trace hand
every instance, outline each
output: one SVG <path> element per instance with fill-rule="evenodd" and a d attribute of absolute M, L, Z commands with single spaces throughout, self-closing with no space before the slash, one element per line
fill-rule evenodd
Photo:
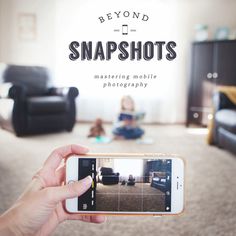
<path fill-rule="evenodd" d="M 89 176 L 77 182 L 67 185 L 62 186 L 65 175 L 65 166 L 64 161 L 66 157 L 71 154 L 85 154 L 88 150 L 87 148 L 76 145 L 71 145 L 56 149 L 45 162 L 42 168 L 33 178 L 26 190 L 9 210 L 0 217 L 0 235 L 41 235 L 45 236 L 51 234 L 57 226 L 57 225 L 66 220 L 79 220 L 87 222 L 100 223 L 105 222 L 105 217 L 100 215 L 94 216 L 88 216 L 77 214 L 69 214 L 64 210 L 63 201 L 68 198 L 78 197 L 84 193 L 90 188 L 92 181 L 91 177 Z"/>

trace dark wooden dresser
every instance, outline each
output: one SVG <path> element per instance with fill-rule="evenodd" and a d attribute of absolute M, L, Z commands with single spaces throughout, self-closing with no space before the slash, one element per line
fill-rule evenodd
<path fill-rule="evenodd" d="M 215 90 L 218 85 L 232 86 L 236 86 L 236 40 L 226 40 L 224 41 L 216 41 L 196 42 L 192 43 L 191 56 L 191 68 L 189 84 L 188 91 L 188 96 L 187 115 L 186 126 L 189 126 L 191 124 L 203 126 L 206 126 L 208 122 L 212 117 L 212 97 Z"/>

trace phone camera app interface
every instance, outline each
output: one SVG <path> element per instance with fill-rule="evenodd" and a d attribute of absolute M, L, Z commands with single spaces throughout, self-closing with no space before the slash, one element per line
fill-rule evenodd
<path fill-rule="evenodd" d="M 93 182 L 89 190 L 78 199 L 78 211 L 109 211 L 113 212 L 117 211 L 126 212 L 171 212 L 171 171 L 172 163 L 171 159 L 151 159 L 101 158 L 90 158 L 82 159 L 79 159 L 79 180 L 89 175 L 91 175 Z"/>

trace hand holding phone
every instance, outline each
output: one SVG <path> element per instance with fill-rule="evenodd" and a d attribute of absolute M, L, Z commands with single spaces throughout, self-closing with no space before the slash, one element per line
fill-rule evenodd
<path fill-rule="evenodd" d="M 66 183 L 77 181 L 89 175 L 93 178 L 92 185 L 89 190 L 80 197 L 66 200 L 66 210 L 71 213 L 92 214 L 138 215 L 165 215 L 178 214 L 182 212 L 184 207 L 184 161 L 176 156 L 155 154 L 89 154 L 84 156 L 73 156 L 69 157 L 66 163 Z"/>
<path fill-rule="evenodd" d="M 88 150 L 87 148 L 77 145 L 69 145 L 54 150 L 45 162 L 41 169 L 36 173 L 25 190 L 8 210 L 0 216 L 0 235 L 18 235 L 19 231 L 23 235 L 38 235 L 40 231 L 41 235 L 51 235 L 57 226 L 59 224 L 66 220 L 80 220 L 85 222 L 100 223 L 105 222 L 105 217 L 101 215 L 87 216 L 79 214 L 68 214 L 63 207 L 63 201 L 68 198 L 80 196 L 91 186 L 92 177 L 89 177 L 80 181 L 76 181 L 73 185 L 62 185 L 63 179 L 65 175 L 65 169 L 62 163 L 70 154 L 85 154 Z"/>

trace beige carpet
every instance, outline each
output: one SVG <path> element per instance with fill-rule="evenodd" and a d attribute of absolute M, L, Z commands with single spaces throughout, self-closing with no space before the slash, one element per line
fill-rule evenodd
<path fill-rule="evenodd" d="M 96 194 L 96 209 L 99 211 L 147 211 L 151 212 L 164 211 L 165 209 L 165 194 L 158 189 L 150 186 L 150 183 L 137 183 L 133 186 L 123 185 L 119 184 L 111 185 L 104 185 L 100 183 L 97 183 Z"/>
<path fill-rule="evenodd" d="M 89 225 L 85 223 L 77 222 L 67 222 L 62 224 L 57 230 L 54 235 L 62 236 L 73 235 L 87 236 L 92 235 L 115 236 L 138 235 L 205 235 L 236 235 L 236 157 L 225 151 L 214 147 L 210 147 L 205 144 L 205 135 L 197 134 L 190 134 L 183 126 L 149 126 L 145 127 L 147 137 L 151 137 L 155 140 L 155 144 L 149 145 L 143 145 L 137 144 L 133 141 L 117 141 L 105 145 L 91 144 L 85 137 L 89 129 L 89 125 L 77 125 L 72 133 L 63 133 L 22 138 L 18 138 L 6 131 L 0 130 L 0 208 L 1 212 L 8 208 L 24 188 L 31 177 L 40 166 L 47 156 L 55 147 L 71 143 L 79 143 L 90 146 L 92 152 L 160 152 L 177 153 L 185 157 L 187 162 L 186 205 L 186 209 L 183 215 L 175 217 L 171 216 L 158 218 L 150 217 L 109 217 L 107 223 L 100 225 Z"/>

